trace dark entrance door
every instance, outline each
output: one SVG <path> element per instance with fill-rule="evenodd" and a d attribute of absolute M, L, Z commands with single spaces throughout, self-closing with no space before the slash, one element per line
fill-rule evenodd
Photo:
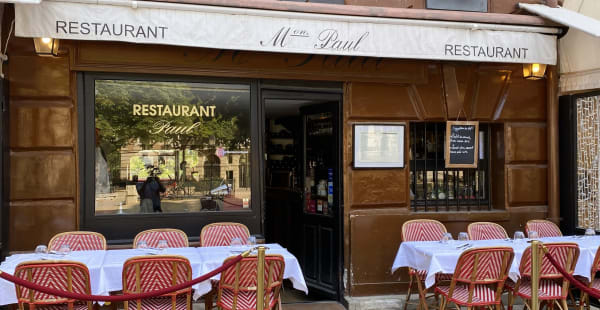
<path fill-rule="evenodd" d="M 265 164 L 265 231 L 267 242 L 277 242 L 287 248 L 298 258 L 303 270 L 305 279 L 309 287 L 309 293 L 315 297 L 336 300 L 341 299 L 342 251 L 342 215 L 343 209 L 341 199 L 341 133 L 340 126 L 341 94 L 278 90 L 280 91 L 263 91 L 261 96 L 265 120 L 264 136 Z"/>

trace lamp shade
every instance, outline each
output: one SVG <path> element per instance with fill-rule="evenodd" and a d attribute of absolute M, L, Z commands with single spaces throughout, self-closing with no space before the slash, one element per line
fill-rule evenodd
<path fill-rule="evenodd" d="M 58 56 L 59 41 L 58 39 L 48 38 L 34 38 L 34 44 L 35 50 L 38 55 L 47 56 Z"/>
<path fill-rule="evenodd" d="M 531 64 L 523 64 L 523 76 L 525 79 L 529 79 L 536 80 L 544 78 L 546 69 L 546 65 L 544 64 L 533 63 Z"/>

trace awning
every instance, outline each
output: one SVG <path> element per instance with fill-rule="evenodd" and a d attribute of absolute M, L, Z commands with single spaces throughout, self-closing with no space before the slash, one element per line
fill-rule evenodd
<path fill-rule="evenodd" d="M 115 41 L 253 51 L 417 59 L 515 63 L 530 63 L 557 64 L 557 34 L 560 30 L 555 28 L 461 22 L 366 17 L 264 10 L 145 1 L 117 0 L 65 0 L 61 1 L 44 1 L 39 4 L 15 4 L 16 35 L 23 37 L 49 37 L 61 39 Z"/>
<path fill-rule="evenodd" d="M 600 37 L 600 21 L 574 11 L 560 7 L 553 8 L 542 4 L 535 4 L 519 3 L 519 7 L 533 13 L 563 25 L 574 28 L 587 33 L 596 37 Z"/>
<path fill-rule="evenodd" d="M 560 92 L 565 93 L 590 91 L 600 89 L 600 53 L 597 52 L 600 48 L 600 0 L 565 0 L 562 7 L 554 8 L 537 4 L 518 4 L 521 8 L 571 28 L 564 37 L 559 40 L 560 62 Z"/>

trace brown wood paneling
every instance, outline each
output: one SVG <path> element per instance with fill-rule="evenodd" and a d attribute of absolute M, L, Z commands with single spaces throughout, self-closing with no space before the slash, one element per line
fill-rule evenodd
<path fill-rule="evenodd" d="M 445 120 L 447 115 L 444 95 L 443 80 L 441 65 L 437 64 L 429 64 L 427 67 L 427 72 L 428 82 L 425 84 L 417 84 L 415 86 L 424 108 L 424 119 L 429 120 Z"/>
<path fill-rule="evenodd" d="M 415 111 L 415 105 L 421 104 L 414 101 L 419 99 L 409 96 L 410 88 L 402 85 L 367 83 L 353 83 L 352 98 L 350 109 L 350 118 L 390 118 L 417 119 L 417 114 Z"/>
<path fill-rule="evenodd" d="M 546 166 L 520 165 L 518 166 L 507 166 L 507 192 L 509 205 L 547 205 L 547 170 Z"/>
<path fill-rule="evenodd" d="M 547 158 L 547 142 L 546 127 L 545 123 L 506 123 L 506 161 L 510 163 L 527 162 L 545 162 Z"/>
<path fill-rule="evenodd" d="M 10 92 L 11 97 L 31 97 L 35 96 L 58 97 L 66 97 L 70 96 L 70 82 L 69 61 L 69 57 L 56 57 L 24 56 L 16 55 L 11 57 L 9 64 Z"/>
<path fill-rule="evenodd" d="M 388 206 L 401 207 L 406 206 L 409 199 L 407 193 L 408 188 L 407 179 L 407 169 L 386 169 L 372 170 L 368 169 L 366 170 L 354 170 L 352 173 L 352 184 L 351 201 L 353 207 L 366 206 Z"/>
<path fill-rule="evenodd" d="M 489 0 L 488 12 L 496 13 L 509 14 L 514 13 L 519 11 L 518 3 L 535 3 L 537 4 L 545 2 L 542 0 Z M 562 5 L 563 0 L 559 0 L 560 5 Z"/>
<path fill-rule="evenodd" d="M 477 81 L 474 87 L 475 90 L 470 102 L 466 102 L 466 106 L 465 110 L 469 111 L 472 119 L 483 120 L 492 120 L 496 107 L 504 105 L 506 99 L 512 72 L 505 70 L 479 69 L 477 76 Z"/>
<path fill-rule="evenodd" d="M 522 71 L 513 71 L 513 73 L 505 104 L 500 115 L 500 120 L 514 121 L 518 120 L 533 121 L 542 121 L 546 120 L 546 102 L 547 98 L 545 81 L 541 80 L 535 81 L 522 79 Z"/>
<path fill-rule="evenodd" d="M 74 134 L 72 128 L 72 107 L 70 100 L 57 102 L 45 101 L 36 102 L 28 101 L 12 100 L 10 109 L 11 113 L 10 144 L 11 148 L 29 148 L 52 147 L 72 147 L 74 142 Z"/>
<path fill-rule="evenodd" d="M 72 200 L 47 200 L 45 201 L 32 201 L 14 202 L 10 203 L 10 228 L 9 240 L 11 247 L 11 251 L 28 250 L 33 250 L 37 244 L 47 244 L 49 240 L 54 234 L 65 231 L 76 230 L 75 219 L 75 206 Z"/>
<path fill-rule="evenodd" d="M 76 167 L 73 153 L 70 151 L 57 151 L 53 152 L 49 151 L 10 152 L 11 176 L 11 184 L 10 197 L 11 201 L 18 200 L 45 199 L 68 198 L 73 198 L 75 194 L 76 179 Z"/>
<path fill-rule="evenodd" d="M 425 0 L 345 0 L 345 4 L 348 5 L 370 6 L 377 7 L 387 7 L 400 8 L 404 8 L 425 9 Z"/>
<path fill-rule="evenodd" d="M 422 83 L 426 80 L 425 62 L 365 57 L 350 57 L 317 55 L 264 53 L 195 48 L 184 48 L 173 46 L 144 45 L 143 52 L 140 45 L 112 42 L 81 41 L 73 43 L 72 69 L 86 71 L 135 72 L 234 77 L 267 78 L 317 80 L 409 83 L 417 82 Z"/>

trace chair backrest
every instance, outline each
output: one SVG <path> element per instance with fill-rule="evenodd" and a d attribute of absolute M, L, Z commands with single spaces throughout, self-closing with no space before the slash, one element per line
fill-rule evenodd
<path fill-rule="evenodd" d="M 505 229 L 500 225 L 496 223 L 490 222 L 476 222 L 468 225 L 467 232 L 468 230 L 469 239 L 474 240 L 505 239 L 509 237 Z"/>
<path fill-rule="evenodd" d="M 459 258 L 453 277 L 453 280 L 461 282 L 477 284 L 484 284 L 497 283 L 505 280 L 512 262 L 514 255 L 512 247 L 483 247 L 481 248 L 474 248 L 464 251 Z"/>
<path fill-rule="evenodd" d="M 166 240 L 168 248 L 176 248 L 189 247 L 188 238 L 184 231 L 177 229 L 164 228 L 166 229 L 152 229 L 143 231 L 137 234 L 134 240 L 133 247 L 137 249 L 138 241 L 145 241 L 148 247 L 157 247 L 160 240 Z"/>
<path fill-rule="evenodd" d="M 51 288 L 75 293 L 86 294 L 91 294 L 89 270 L 85 265 L 79 262 L 65 261 L 45 261 L 35 261 L 23 262 L 18 265 L 15 270 L 14 275 L 19 278 Z M 63 298 L 33 290 L 23 287 L 19 285 L 15 285 L 19 306 L 25 303 L 30 305 L 53 304 L 72 304 L 76 302 L 75 300 Z M 88 309 L 92 310 L 92 303 L 88 301 L 87 305 Z"/>
<path fill-rule="evenodd" d="M 544 220 L 530 220 L 526 223 L 525 230 L 529 236 L 529 231 L 537 231 L 539 238 L 546 237 L 561 237 L 562 233 L 559 228 L 556 224 L 550 221 Z"/>
<path fill-rule="evenodd" d="M 257 285 L 257 266 L 258 260 L 256 256 L 249 256 L 222 272 L 218 290 L 217 305 L 223 309 L 256 309 L 257 301 L 256 291 Z M 283 275 L 285 264 L 283 257 L 279 255 L 266 255 L 264 269 L 264 309 L 274 309 L 277 304 L 283 280 Z M 229 257 L 226 261 L 234 258 Z"/>
<path fill-rule="evenodd" d="M 549 252 L 561 267 L 565 269 L 568 273 L 572 274 L 574 270 L 579 254 L 579 246 L 575 243 L 544 243 L 543 245 L 547 248 Z M 564 277 L 560 273 L 545 256 L 540 246 L 541 267 L 540 265 L 540 279 L 556 279 Z M 531 257 L 532 247 L 527 247 L 522 256 L 519 268 L 521 276 L 530 277 L 531 275 Z"/>
<path fill-rule="evenodd" d="M 250 235 L 248 228 L 244 225 L 239 223 L 227 222 L 221 222 L 219 223 L 214 223 L 204 226 L 201 232 L 200 238 L 200 242 L 201 246 L 205 247 L 210 246 L 228 246 L 233 238 L 240 238 L 245 243 Z"/>
<path fill-rule="evenodd" d="M 514 255 L 513 249 L 509 247 L 486 247 L 482 248 L 475 248 L 467 250 L 461 254 L 458 260 L 455 272 L 452 277 L 449 294 L 452 298 L 457 282 L 465 283 L 469 284 L 469 302 L 472 302 L 473 291 L 476 285 L 496 285 L 495 301 L 499 301 L 503 291 L 504 282 L 508 276 L 509 271 Z"/>
<path fill-rule="evenodd" d="M 48 245 L 48 249 L 52 251 L 57 251 L 63 244 L 67 244 L 72 251 L 99 250 L 106 250 L 106 239 L 102 234 L 94 232 L 84 231 L 72 231 L 70 232 L 65 232 L 57 234 L 51 238 Z"/>
<path fill-rule="evenodd" d="M 435 220 L 425 219 L 419 219 L 415 220 L 410 220 L 406 222 L 402 225 L 402 241 L 439 241 L 442 237 L 447 231 L 444 225 L 440 222 Z"/>
<path fill-rule="evenodd" d="M 161 289 L 180 284 L 191 280 L 192 275 L 192 271 L 190 263 L 188 259 L 182 256 L 172 255 L 150 255 L 146 256 L 139 256 L 128 259 L 124 264 L 122 274 L 123 294 L 143 293 Z M 191 288 L 190 287 L 162 296 L 167 296 L 174 297 L 181 294 L 186 294 L 191 295 Z M 138 310 L 142 307 L 142 300 L 129 301 L 136 304 Z M 124 302 L 125 309 L 129 309 L 128 302 Z"/>

